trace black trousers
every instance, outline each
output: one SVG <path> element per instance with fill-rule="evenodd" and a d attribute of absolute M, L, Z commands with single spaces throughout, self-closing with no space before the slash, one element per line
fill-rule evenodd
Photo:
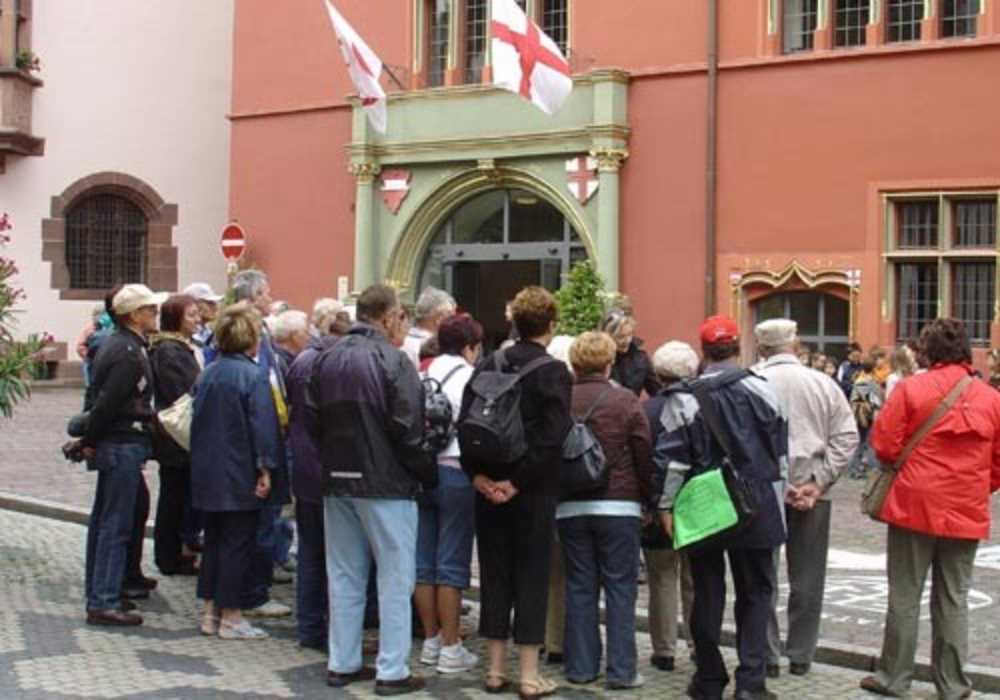
<path fill-rule="evenodd" d="M 154 559 L 159 570 L 166 575 L 173 575 L 180 569 L 186 511 L 190 504 L 190 463 L 181 465 L 161 465 L 159 472 L 160 476 L 160 488 L 154 530 Z"/>
<path fill-rule="evenodd" d="M 138 584 L 143 578 L 141 567 L 145 535 L 145 529 L 150 509 L 150 496 L 144 474 L 140 474 L 137 496 L 135 502 L 132 529 L 127 554 L 123 587 L 131 587 Z"/>
<path fill-rule="evenodd" d="M 197 588 L 197 594 L 200 599 L 214 601 L 217 609 L 238 609 L 244 607 L 244 581 L 250 573 L 255 549 L 258 523 L 258 511 L 232 511 L 228 512 L 205 512 L 205 537 L 203 553 Z"/>
<path fill-rule="evenodd" d="M 476 493 L 476 529 L 481 588 L 480 634 L 487 639 L 504 640 L 510 637 L 512 608 L 514 613 L 513 633 L 514 643 L 521 645 L 542 645 L 545 639 L 551 543 L 553 537 L 556 496 L 545 493 L 522 493 L 503 505 L 494 505 Z"/>
<path fill-rule="evenodd" d="M 735 619 L 739 665 L 736 671 L 736 690 L 759 691 L 765 689 L 767 649 L 767 630 L 772 592 L 775 586 L 775 575 L 772 549 L 712 549 L 690 553 L 690 560 L 694 589 L 694 598 L 691 619 L 691 630 L 698 667 L 692 683 L 707 697 L 720 697 L 729 680 L 724 661 L 719 650 L 720 635 L 726 602 L 725 555 L 729 559 L 735 590 Z"/>

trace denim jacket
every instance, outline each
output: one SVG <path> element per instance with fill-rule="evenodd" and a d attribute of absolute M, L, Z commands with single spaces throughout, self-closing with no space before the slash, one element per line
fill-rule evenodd
<path fill-rule="evenodd" d="M 267 375 L 251 358 L 241 354 L 225 354 L 205 370 L 194 387 L 194 408 L 191 432 L 191 485 L 193 504 L 196 508 L 210 512 L 251 510 L 259 508 L 263 503 L 254 493 L 259 469 L 271 470 L 278 462 L 278 425 L 274 418 L 270 385 Z"/>

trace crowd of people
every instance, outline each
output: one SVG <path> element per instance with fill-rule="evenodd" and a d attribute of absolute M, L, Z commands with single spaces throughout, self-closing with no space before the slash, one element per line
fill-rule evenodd
<path fill-rule="evenodd" d="M 443 291 L 428 287 L 409 311 L 393 287 L 374 284 L 358 296 L 353 317 L 336 299 L 317 300 L 311 316 L 273 301 L 267 275 L 252 269 L 234 276 L 229 305 L 205 283 L 169 297 L 133 284 L 112 288 L 81 346 L 87 359 L 88 386 L 80 449 L 99 478 L 86 546 L 86 611 L 91 625 L 142 625 L 135 603 L 157 585 L 141 571 L 143 528 L 150 504 L 141 466 L 152 457 L 159 463 L 161 485 L 155 525 L 155 564 L 163 575 L 197 576 L 201 633 L 229 640 L 256 640 L 269 635 L 255 620 L 293 613 L 270 595 L 273 585 L 295 576 L 298 643 L 329 654 L 327 683 L 335 688 L 374 679 L 376 695 L 409 694 L 425 685 L 409 665 L 415 625 L 424 636 L 418 662 L 445 674 L 483 669 L 485 691 L 536 699 L 557 692 L 541 666 L 560 665 L 569 684 L 603 683 L 607 691 L 642 687 L 637 658 L 636 606 L 642 558 L 648 576 L 652 668 L 672 672 L 682 635 L 696 668 L 687 691 L 692 698 L 718 699 L 732 679 L 718 648 L 726 602 L 726 561 L 735 586 L 736 699 L 772 698 L 766 680 L 780 675 L 783 655 L 792 674 L 809 674 L 819 638 L 831 520 L 830 490 L 843 474 L 883 468 L 905 457 L 879 518 L 888 524 L 889 604 L 879 671 L 861 682 L 864 689 L 891 697 L 905 694 L 913 677 L 920 595 L 930 568 L 934 681 L 942 699 L 968 696 L 966 600 L 977 543 L 989 535 L 989 498 L 1000 486 L 1000 395 L 979 379 L 961 385 L 962 400 L 930 426 L 927 418 L 959 382 L 975 373 L 963 324 L 945 318 L 927 324 L 918 340 L 889 354 L 852 345 L 843 364 L 802 347 L 794 320 L 774 319 L 756 325 L 751 343 L 732 319 L 713 315 L 698 328 L 700 350 L 674 340 L 646 352 L 631 308 L 610 308 L 597 327 L 574 337 L 557 335 L 558 309 L 553 295 L 538 286 L 525 288 L 509 303 L 510 339 L 494 352 L 484 348 L 484 328 Z M 691 547 L 675 548 L 675 506 L 688 482 L 722 464 L 735 473 L 755 507 L 745 522 Z M 479 635 L 487 642 L 482 660 L 462 643 L 463 592 L 471 586 L 474 548 L 479 564 Z M 599 473 L 569 485 L 566 446 L 580 433 L 592 436 L 601 456 Z M 190 413 L 189 445 L 180 444 L 156 416 L 184 405 Z M 780 637 L 776 605 L 782 546 L 790 590 L 786 639 Z M 378 651 L 373 667 L 364 665 L 363 629 L 378 626 Z M 506 669 L 511 638 L 519 656 L 516 680 Z M 294 527 L 284 514 L 294 502 Z"/>

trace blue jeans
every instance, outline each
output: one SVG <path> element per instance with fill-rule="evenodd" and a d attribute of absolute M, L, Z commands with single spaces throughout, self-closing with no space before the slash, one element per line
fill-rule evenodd
<path fill-rule="evenodd" d="M 146 444 L 101 442 L 92 463 L 98 472 L 97 488 L 88 526 L 85 573 L 86 606 L 88 611 L 101 611 L 119 608 L 133 526 L 135 505 L 142 477 L 141 469 L 149 454 L 149 448 Z"/>
<path fill-rule="evenodd" d="M 621 516 L 580 516 L 557 520 L 565 565 L 567 613 L 564 648 L 565 670 L 567 678 L 573 681 L 589 681 L 599 676 L 602 653 L 598 609 L 600 589 L 604 588 L 606 611 L 607 661 L 607 679 L 609 683 L 630 683 L 636 678 L 637 656 L 635 633 L 635 612 L 640 542 L 640 522 L 638 518 Z"/>
<path fill-rule="evenodd" d="M 415 501 L 396 499 L 368 499 L 330 496 L 325 499 L 326 554 L 330 605 L 329 652 L 328 670 L 340 673 L 353 673 L 362 668 L 362 634 L 369 572 L 373 555 L 378 569 L 377 581 L 380 618 L 379 651 L 376 661 L 377 680 L 402 680 L 410 675 L 409 663 L 412 624 L 411 599 L 415 585 L 415 558 L 418 516 Z"/>
<path fill-rule="evenodd" d="M 326 642 L 328 625 L 327 577 L 325 559 L 324 524 L 324 509 L 322 503 L 308 502 L 298 499 L 295 505 L 295 516 L 299 540 L 296 585 L 298 643 L 309 646 Z"/>
<path fill-rule="evenodd" d="M 439 481 L 437 487 L 420 495 L 418 499 L 419 519 L 417 549 L 417 583 L 431 585 L 444 585 L 459 589 L 467 589 L 470 582 L 470 568 L 473 544 L 475 509 L 475 491 L 466 475 L 461 469 L 443 465 L 438 465 Z"/>

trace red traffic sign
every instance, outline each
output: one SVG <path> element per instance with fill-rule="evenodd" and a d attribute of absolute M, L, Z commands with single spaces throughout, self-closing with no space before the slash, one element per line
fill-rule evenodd
<path fill-rule="evenodd" d="M 230 223 L 223 229 L 220 241 L 221 251 L 224 258 L 230 261 L 236 261 L 240 259 L 246 250 L 247 244 L 247 237 L 242 227 L 236 223 Z"/>

